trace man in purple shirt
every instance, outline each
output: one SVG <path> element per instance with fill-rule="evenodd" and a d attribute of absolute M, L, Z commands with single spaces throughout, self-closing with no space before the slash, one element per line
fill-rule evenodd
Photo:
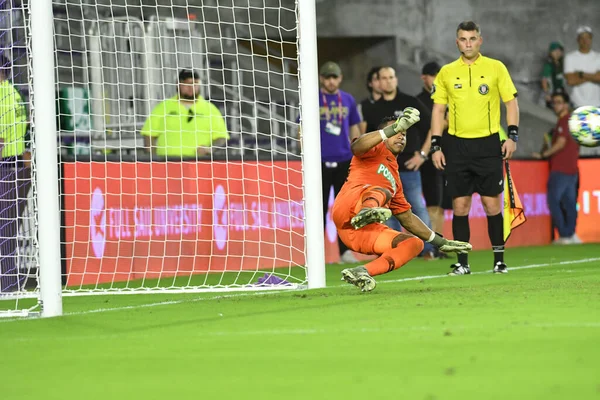
<path fill-rule="evenodd" d="M 350 146 L 352 141 L 360 136 L 359 124 L 361 121 L 355 100 L 350 94 L 338 89 L 343 79 L 341 69 L 338 64 L 330 61 L 322 65 L 320 69 L 320 125 L 322 168 L 323 208 L 326 225 L 326 217 L 329 206 L 329 196 L 332 185 L 336 197 L 347 178 L 351 159 L 353 155 Z M 341 261 L 345 263 L 353 263 L 357 261 L 353 254 L 338 237 L 338 242 L 340 250 Z"/>

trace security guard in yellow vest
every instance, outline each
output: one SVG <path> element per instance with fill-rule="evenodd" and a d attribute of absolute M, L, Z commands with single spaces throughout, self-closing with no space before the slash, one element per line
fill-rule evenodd
<path fill-rule="evenodd" d="M 146 121 L 141 131 L 141 135 L 145 137 L 145 145 L 154 153 L 160 156 L 166 156 L 184 158 L 193 158 L 210 155 L 212 146 L 223 147 L 229 137 L 224 119 L 218 108 L 209 101 L 202 98 L 199 91 L 200 85 L 199 75 L 195 71 L 187 70 L 182 70 L 179 74 L 178 94 L 158 104 Z"/>
<path fill-rule="evenodd" d="M 19 216 L 25 208 L 28 192 L 31 184 L 29 162 L 24 156 L 25 152 L 25 136 L 28 124 L 27 114 L 24 101 L 19 93 L 8 79 L 11 67 L 10 61 L 4 56 L 0 55 L 0 168 L 0 293 L 19 291 L 25 275 L 20 274 L 18 268 L 17 239 L 19 227 Z"/>
<path fill-rule="evenodd" d="M 452 197 L 454 214 L 452 227 L 454 239 L 466 242 L 470 240 L 469 214 L 473 193 L 479 193 L 488 221 L 488 231 L 494 254 L 494 273 L 508 273 L 504 258 L 503 219 L 501 194 L 503 190 L 503 159 L 510 159 L 515 150 L 518 136 L 519 112 L 516 89 L 504 64 L 497 60 L 483 56 L 479 51 L 482 41 L 480 27 L 471 20 L 458 24 L 456 42 L 461 55 L 457 60 L 442 67 L 434 82 L 432 93 L 434 104 L 431 127 L 432 133 L 431 152 L 434 165 L 446 171 L 446 186 Z M 457 263 L 453 264 L 451 275 L 471 274 L 467 254 L 459 254 Z M 502 142 L 499 136 L 500 126 L 500 100 L 505 103 L 507 111 L 508 139 Z M 445 113 L 448 108 L 449 118 L 448 135 L 442 140 Z"/>

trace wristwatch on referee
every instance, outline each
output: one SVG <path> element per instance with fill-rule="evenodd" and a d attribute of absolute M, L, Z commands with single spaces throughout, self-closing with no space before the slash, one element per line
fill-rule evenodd
<path fill-rule="evenodd" d="M 509 125 L 508 128 L 508 138 L 512 140 L 516 143 L 518 142 L 518 126 L 514 125 Z"/>
<path fill-rule="evenodd" d="M 419 153 L 421 157 L 424 161 L 427 161 L 428 159 L 428 157 L 426 153 L 425 153 L 422 149 Z"/>

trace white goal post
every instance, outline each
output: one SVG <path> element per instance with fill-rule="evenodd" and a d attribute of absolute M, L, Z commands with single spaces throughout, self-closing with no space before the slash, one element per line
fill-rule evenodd
<path fill-rule="evenodd" d="M 321 178 L 317 59 L 315 0 L 27 0 L 12 0 L 11 9 L 21 12 L 21 25 L 7 28 L 23 42 L 27 79 L 21 79 L 26 94 L 21 97 L 28 111 L 31 163 L 31 189 L 26 197 L 14 199 L 28 205 L 17 216 L 20 241 L 14 256 L 19 268 L 3 269 L 0 274 L 18 283 L 0 292 L 0 317 L 39 315 L 46 317 L 62 315 L 62 296 L 320 288 L 325 286 L 325 265 Z"/>

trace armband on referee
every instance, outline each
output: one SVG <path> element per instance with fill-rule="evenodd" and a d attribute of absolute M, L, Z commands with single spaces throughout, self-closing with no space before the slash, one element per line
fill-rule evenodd
<path fill-rule="evenodd" d="M 431 141 L 431 147 L 430 154 L 432 154 L 438 151 L 440 151 L 442 150 L 441 146 L 442 138 L 441 136 L 433 135 Z"/>
<path fill-rule="evenodd" d="M 518 126 L 513 125 L 509 125 L 508 128 L 508 138 L 514 141 L 515 143 L 518 142 Z"/>

